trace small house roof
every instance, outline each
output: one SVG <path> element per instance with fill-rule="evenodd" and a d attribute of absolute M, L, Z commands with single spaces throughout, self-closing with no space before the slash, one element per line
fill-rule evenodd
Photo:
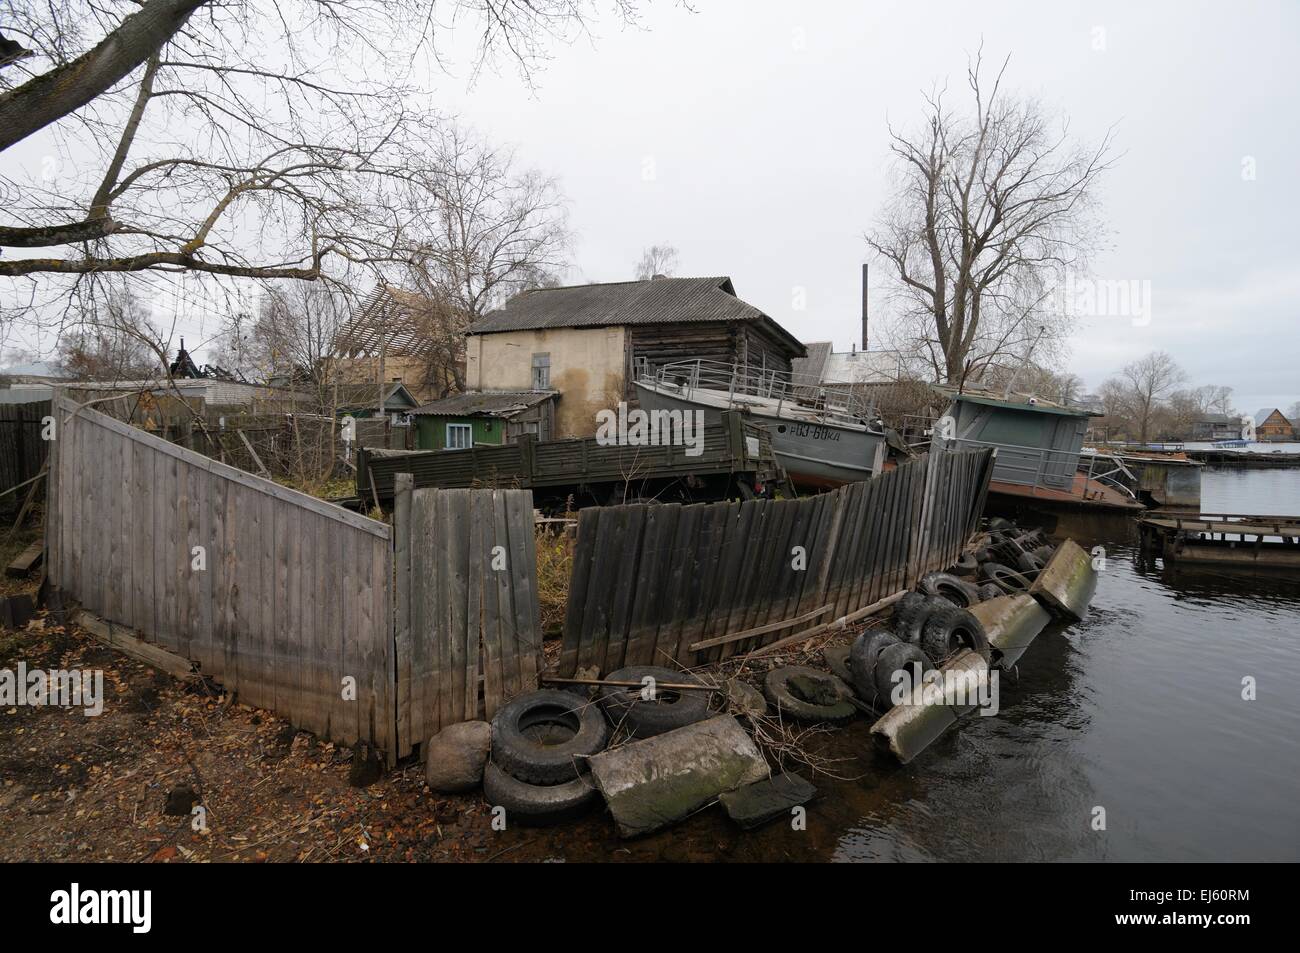
<path fill-rule="evenodd" d="M 455 395 L 425 404 L 412 411 L 412 415 L 431 416 L 482 416 L 506 418 L 557 396 L 555 391 L 478 391 Z"/>
<path fill-rule="evenodd" d="M 1254 418 L 1254 422 L 1256 426 L 1262 425 L 1269 417 L 1276 413 L 1285 420 L 1285 415 L 1282 415 L 1279 408 L 1262 408 L 1255 413 Z"/>
<path fill-rule="evenodd" d="M 784 343 L 791 356 L 804 357 L 805 347 L 770 316 L 737 297 L 731 279 L 726 276 L 669 278 L 533 289 L 514 296 L 501 308 L 482 316 L 468 328 L 468 335 L 548 328 L 593 328 L 610 326 L 721 322 L 749 322 L 762 324 Z"/>
<path fill-rule="evenodd" d="M 791 360 L 791 378 L 794 383 L 803 384 L 818 384 L 822 382 L 822 377 L 826 362 L 832 352 L 832 342 L 808 342 L 804 345 L 808 356 Z"/>
<path fill-rule="evenodd" d="M 339 384 L 337 390 L 337 405 L 339 409 L 375 407 L 378 383 L 361 383 L 359 384 Z M 401 381 L 386 383 L 384 394 L 384 406 L 388 409 L 399 410 L 415 408 L 418 403 Z"/>

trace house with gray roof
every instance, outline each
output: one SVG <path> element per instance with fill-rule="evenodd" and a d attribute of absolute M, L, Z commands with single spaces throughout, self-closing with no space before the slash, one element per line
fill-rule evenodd
<path fill-rule="evenodd" d="M 497 391 L 469 392 L 430 402 L 410 412 L 415 429 L 415 447 L 421 450 L 463 449 L 483 445 L 498 445 L 515 442 L 521 434 L 531 434 L 542 440 L 552 439 L 554 428 L 555 391 Z"/>
<path fill-rule="evenodd" d="M 765 312 L 739 298 L 729 277 L 668 278 L 538 289 L 523 292 L 472 324 L 467 332 L 466 379 L 470 391 L 556 391 L 555 436 L 589 436 L 595 432 L 597 412 L 635 399 L 634 370 L 643 363 L 654 366 L 695 359 L 789 373 L 793 360 L 807 356 L 804 345 Z"/>

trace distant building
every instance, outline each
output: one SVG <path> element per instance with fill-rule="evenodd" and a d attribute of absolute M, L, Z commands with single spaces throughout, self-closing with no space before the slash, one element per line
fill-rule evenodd
<path fill-rule="evenodd" d="M 901 352 L 892 350 L 861 351 L 855 348 L 847 352 L 834 352 L 831 342 L 811 342 L 805 345 L 809 356 L 792 361 L 792 379 L 795 384 L 868 384 L 897 382 L 905 378 Z"/>
<path fill-rule="evenodd" d="M 1254 419 L 1256 437 L 1261 440 L 1292 440 L 1295 436 L 1295 429 L 1291 421 L 1286 418 L 1278 408 L 1263 408 L 1256 412 Z"/>
<path fill-rule="evenodd" d="M 417 403 L 457 389 L 456 369 L 463 373 L 463 355 L 460 351 L 460 338 L 449 329 L 454 317 L 423 296 L 384 284 L 376 289 L 336 335 L 334 369 L 340 383 L 360 385 L 380 380 L 382 362 L 382 380 L 402 382 Z"/>
<path fill-rule="evenodd" d="M 668 278 L 528 290 L 510 299 L 506 305 L 471 324 L 466 341 L 466 380 L 469 391 L 556 391 L 555 437 L 588 436 L 595 432 L 597 411 L 614 408 L 619 401 L 635 399 L 634 376 L 639 365 L 660 366 L 680 361 L 703 360 L 725 368 L 735 365 L 789 375 L 792 360 L 806 356 L 804 346 L 770 316 L 738 297 L 729 277 Z"/>
<path fill-rule="evenodd" d="M 1240 416 L 1225 414 L 1208 414 L 1192 423 L 1191 434 L 1191 439 L 1197 441 L 1211 441 L 1227 439 L 1236 439 L 1241 437 L 1242 425 Z"/>

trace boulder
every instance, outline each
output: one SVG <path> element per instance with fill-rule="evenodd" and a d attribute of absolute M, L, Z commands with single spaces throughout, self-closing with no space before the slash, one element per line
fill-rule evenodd
<path fill-rule="evenodd" d="M 745 717 L 752 718 L 762 717 L 767 713 L 768 707 L 767 702 L 761 690 L 745 682 L 734 678 L 727 681 L 726 686 L 727 697 L 729 710 L 734 714 Z"/>
<path fill-rule="evenodd" d="M 623 838 L 649 833 L 681 820 L 717 798 L 720 794 L 768 777 L 771 773 L 752 739 L 731 715 L 721 715 L 662 734 L 602 752 L 590 758 L 591 774 L 606 801 Z"/>
<path fill-rule="evenodd" d="M 474 790 L 481 785 L 491 743 L 491 725 L 482 721 L 471 721 L 451 725 L 436 734 L 427 742 L 425 754 L 426 780 L 432 790 L 442 793 L 460 793 Z"/>
<path fill-rule="evenodd" d="M 728 816 L 743 829 L 751 830 L 780 817 L 789 817 L 792 809 L 809 801 L 818 794 L 816 788 L 802 776 L 792 773 L 784 773 L 741 787 L 734 791 L 721 794 L 719 799 Z"/>

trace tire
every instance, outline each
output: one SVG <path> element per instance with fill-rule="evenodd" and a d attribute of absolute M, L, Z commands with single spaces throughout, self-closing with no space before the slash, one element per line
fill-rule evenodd
<path fill-rule="evenodd" d="M 978 561 L 973 553 L 968 552 L 962 554 L 954 565 L 950 568 L 949 573 L 954 576 L 963 577 L 973 576 L 976 572 L 978 568 Z"/>
<path fill-rule="evenodd" d="M 993 583 L 983 583 L 978 589 L 980 601 L 986 601 L 1003 595 L 1002 589 L 997 585 Z"/>
<path fill-rule="evenodd" d="M 914 665 L 919 665 L 922 673 L 934 668 L 926 654 L 917 646 L 905 643 L 900 643 L 883 648 L 876 661 L 873 679 L 876 691 L 876 707 L 887 711 L 894 706 L 892 695 L 895 686 L 893 680 L 894 673 L 904 668 L 910 669 Z"/>
<path fill-rule="evenodd" d="M 826 646 L 823 652 L 823 658 L 831 673 L 849 685 L 853 685 L 854 681 L 850 666 L 850 657 L 851 647 L 843 645 Z"/>
<path fill-rule="evenodd" d="M 993 533 L 1015 531 L 1015 525 L 1011 521 L 1001 517 L 992 517 L 987 521 L 986 528 L 988 532 Z"/>
<path fill-rule="evenodd" d="M 1023 572 L 1028 573 L 1036 573 L 1042 570 L 1045 565 L 1045 561 L 1031 552 L 1023 552 L 1017 557 L 1016 564 L 1018 569 Z"/>
<path fill-rule="evenodd" d="M 894 634 L 898 641 L 915 644 L 919 644 L 920 636 L 925 623 L 930 614 L 937 609 L 953 607 L 954 603 L 943 597 L 923 594 L 920 607 L 911 612 L 901 625 L 896 619 L 894 626 Z"/>
<path fill-rule="evenodd" d="M 1033 554 L 1044 561 L 1044 564 L 1051 559 L 1056 550 L 1050 544 L 1046 544 L 1033 549 Z"/>
<path fill-rule="evenodd" d="M 976 549 L 974 553 L 977 563 L 981 565 L 986 562 L 990 561 L 995 557 L 992 551 L 987 545 Z"/>
<path fill-rule="evenodd" d="M 849 699 L 852 693 L 848 685 L 835 676 L 804 666 L 785 666 L 769 672 L 764 681 L 764 694 L 781 715 L 807 722 L 837 725 L 849 722 L 857 715 L 857 709 Z M 798 694 L 805 685 L 814 686 L 825 695 L 825 700 L 806 699 Z"/>
<path fill-rule="evenodd" d="M 883 649 L 891 645 L 900 644 L 900 639 L 894 634 L 881 630 L 869 630 L 860 634 L 854 642 L 850 651 L 850 668 L 854 675 L 853 684 L 860 698 L 869 703 L 874 704 L 876 693 L 874 673 L 878 656 Z"/>
<path fill-rule="evenodd" d="M 905 594 L 899 601 L 894 604 L 892 620 L 895 631 L 909 630 L 928 612 L 929 600 L 925 594 L 917 591 L 912 591 Z"/>
<path fill-rule="evenodd" d="M 657 691 L 655 701 L 642 700 L 640 688 L 622 688 L 605 686 L 600 689 L 597 700 L 614 726 L 625 725 L 635 738 L 647 738 L 700 721 L 708 715 L 710 693 L 706 691 Z M 679 683 L 704 684 L 701 680 L 690 674 L 662 667 L 650 666 L 635 666 L 618 670 L 606 676 L 606 680 L 640 682 L 648 676 L 663 684 Z"/>
<path fill-rule="evenodd" d="M 605 749 L 609 736 L 609 727 L 599 708 L 580 696 L 564 691 L 545 689 L 516 697 L 498 711 L 492 722 L 491 759 L 500 769 L 519 781 L 536 785 L 558 785 L 574 780 L 586 769 L 585 759 Z M 544 725 L 559 725 L 572 732 L 572 736 L 557 744 L 544 744 L 526 732 Z"/>
<path fill-rule="evenodd" d="M 930 616 L 922 633 L 920 646 L 930 660 L 937 665 L 959 648 L 966 648 L 980 655 L 987 663 L 991 658 L 991 649 L 985 630 L 976 617 L 967 610 L 955 608 L 947 611 L 937 611 Z"/>
<path fill-rule="evenodd" d="M 1000 563 L 990 562 L 981 566 L 980 575 L 985 582 L 992 583 L 1000 583 L 1014 591 L 1027 591 L 1030 585 L 1030 581 L 1018 571 Z"/>
<path fill-rule="evenodd" d="M 490 762 L 484 767 L 483 796 L 490 806 L 505 808 L 507 823 L 516 822 L 523 826 L 543 826 L 578 817 L 591 807 L 598 797 L 598 791 L 588 775 L 555 785 L 532 785 L 512 777 L 495 764 Z"/>
<path fill-rule="evenodd" d="M 933 572 L 928 574 L 921 579 L 919 586 L 921 591 L 933 597 L 943 599 L 961 608 L 966 608 L 979 601 L 977 587 L 968 581 L 948 573 Z"/>

